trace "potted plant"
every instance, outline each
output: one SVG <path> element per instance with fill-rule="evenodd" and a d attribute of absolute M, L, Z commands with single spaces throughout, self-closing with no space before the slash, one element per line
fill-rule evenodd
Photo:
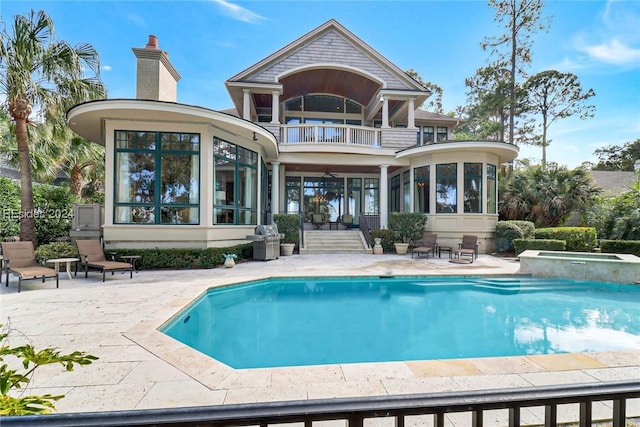
<path fill-rule="evenodd" d="M 227 268 L 231 268 L 235 266 L 235 260 L 237 257 L 238 256 L 234 253 L 231 253 L 227 254 L 223 254 L 223 255 L 225 259 L 224 266 Z"/>
<path fill-rule="evenodd" d="M 395 233 L 396 242 L 394 244 L 396 251 L 399 255 L 403 255 L 407 253 L 409 245 L 422 239 L 427 220 L 426 215 L 419 213 L 397 212 L 390 214 L 389 221 L 389 229 Z"/>
<path fill-rule="evenodd" d="M 284 235 L 284 236 L 280 243 L 281 253 L 284 256 L 292 255 L 299 241 L 301 220 L 299 214 L 276 214 L 272 217 L 274 222 L 278 228 L 278 232 Z"/>

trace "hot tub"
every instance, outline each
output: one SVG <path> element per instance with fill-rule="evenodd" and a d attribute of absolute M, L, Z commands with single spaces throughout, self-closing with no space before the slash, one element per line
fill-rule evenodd
<path fill-rule="evenodd" d="M 640 258 L 634 255 L 626 254 L 592 253 L 553 251 L 526 250 L 519 255 L 520 263 L 520 273 L 529 274 L 536 277 L 554 277 L 581 280 L 631 284 L 640 282 Z"/>

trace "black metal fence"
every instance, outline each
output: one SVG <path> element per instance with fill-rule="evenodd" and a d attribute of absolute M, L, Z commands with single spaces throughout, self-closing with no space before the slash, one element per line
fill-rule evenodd
<path fill-rule="evenodd" d="M 611 401 L 611 416 L 607 419 L 613 427 L 625 427 L 627 400 L 640 397 L 640 379 L 625 381 L 569 385 L 422 394 L 276 402 L 165 409 L 109 412 L 56 414 L 35 416 L 1 417 L 0 422 L 3 427 L 23 426 L 192 426 L 206 427 L 213 426 L 267 426 L 277 423 L 302 423 L 306 427 L 311 427 L 314 421 L 343 420 L 348 427 L 363 427 L 365 419 L 385 417 L 392 419 L 396 427 L 404 427 L 408 417 L 423 415 L 433 416 L 434 427 L 442 427 L 445 423 L 445 414 L 465 412 L 471 414 L 471 422 L 474 427 L 483 427 L 484 410 L 508 409 L 508 427 L 521 426 L 520 410 L 529 407 L 544 407 L 545 416 L 544 425 L 552 427 L 558 425 L 557 414 L 558 404 L 579 404 L 579 412 L 576 421 L 580 427 L 592 425 L 592 403 L 600 401 Z"/>

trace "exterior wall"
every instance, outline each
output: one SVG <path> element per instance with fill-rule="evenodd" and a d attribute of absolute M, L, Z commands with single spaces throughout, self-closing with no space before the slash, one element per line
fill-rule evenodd
<path fill-rule="evenodd" d="M 467 150 L 469 151 L 440 152 L 413 158 L 411 162 L 411 169 L 430 164 L 430 205 L 434 210 L 435 206 L 436 184 L 435 165 L 454 162 L 458 164 L 457 170 L 458 174 L 457 181 L 458 185 L 457 198 L 458 213 L 428 213 L 427 230 L 438 234 L 438 243 L 442 246 L 449 246 L 455 249 L 464 234 L 478 235 L 479 253 L 495 253 L 495 227 L 498 220 L 498 214 L 480 213 L 462 213 L 464 197 L 462 189 L 464 184 L 464 163 L 483 163 L 483 170 L 482 199 L 484 208 L 486 212 L 487 198 L 487 188 L 486 165 L 490 164 L 500 167 L 499 159 L 497 155 L 477 150 Z M 413 173 L 411 179 L 411 190 L 413 196 Z"/>
<path fill-rule="evenodd" d="M 386 83 L 386 89 L 416 89 L 409 87 L 402 81 L 360 50 L 334 31 L 329 31 L 297 51 L 292 52 L 289 56 L 265 70 L 251 77 L 251 82 L 272 83 L 276 82 L 277 76 L 281 75 L 292 69 L 305 65 L 317 63 L 332 63 L 349 66 L 360 69 L 377 76 Z"/>

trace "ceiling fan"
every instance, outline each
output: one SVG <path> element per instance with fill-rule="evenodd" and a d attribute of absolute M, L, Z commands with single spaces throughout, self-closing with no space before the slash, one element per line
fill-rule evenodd
<path fill-rule="evenodd" d="M 329 169 L 325 169 L 325 171 L 323 175 L 323 178 L 328 177 L 336 178 L 337 176 L 337 174 L 330 172 Z"/>

